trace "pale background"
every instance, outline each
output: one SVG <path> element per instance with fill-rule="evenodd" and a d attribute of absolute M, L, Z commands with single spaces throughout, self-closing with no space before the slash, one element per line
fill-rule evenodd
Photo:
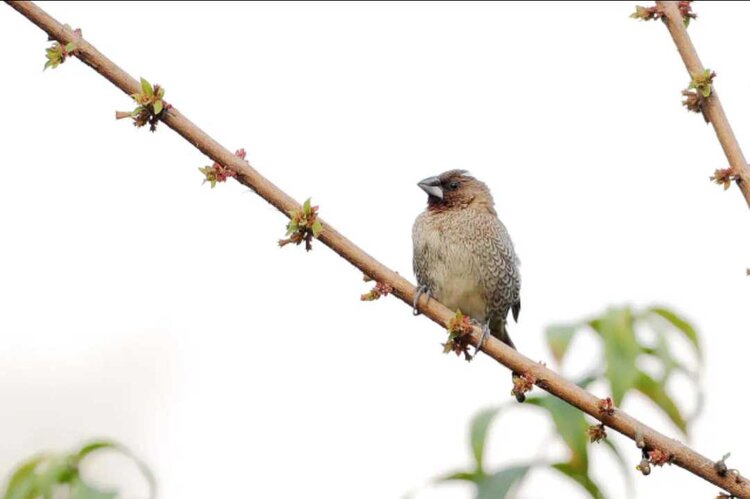
<path fill-rule="evenodd" d="M 431 478 L 469 464 L 467 424 L 478 409 L 510 400 L 508 371 L 484 357 L 470 364 L 440 353 L 443 331 L 393 298 L 362 304 L 358 296 L 369 289 L 359 272 L 320 243 L 307 255 L 301 247 L 276 247 L 287 221 L 263 200 L 234 182 L 209 189 L 196 168 L 212 163 L 164 125 L 155 134 L 114 119 L 115 110 L 133 109 L 132 100 L 77 60 L 42 73 L 46 35 L 7 6 L 0 6 L 2 124 L 0 206 L 0 471 L 5 476 L 19 460 L 41 449 L 65 450 L 92 436 L 114 437 L 129 446 L 155 469 L 163 498 L 256 497 L 397 498 L 412 490 L 416 498 L 470 498 L 469 486 L 431 487 Z M 664 25 L 628 19 L 635 3 L 448 3 L 374 4 L 106 3 L 41 3 L 57 19 L 83 29 L 84 36 L 126 71 L 166 86 L 166 99 L 229 149 L 246 148 L 249 162 L 299 201 L 312 195 L 324 218 L 382 262 L 412 279 L 410 229 L 426 198 L 414 183 L 450 168 L 466 168 L 488 183 L 523 262 L 523 314 L 511 331 L 519 348 L 533 359 L 550 360 L 542 335 L 544 326 L 601 312 L 610 304 L 667 304 L 693 320 L 705 341 L 707 406 L 694 428 L 694 447 L 712 458 L 733 450 L 730 464 L 750 474 L 750 439 L 747 429 L 749 252 L 748 211 L 736 187 L 726 193 L 707 178 L 726 161 L 711 129 L 679 104 L 688 77 Z M 709 2 L 694 5 L 699 17 L 689 30 L 706 65 L 719 73 L 716 83 L 738 138 L 750 136 L 750 69 L 746 34 L 750 4 Z M 530 408 L 519 408 L 497 421 L 490 436 L 489 464 L 500 465 L 535 456 L 551 431 L 544 417 Z M 713 498 L 717 488 L 675 467 L 635 477 L 639 497 Z M 127 499 L 144 498 L 144 487 L 128 464 L 113 459 L 90 470 L 93 480 L 124 484 Z M 575 484 L 542 472 L 525 486 L 520 498 L 581 497 Z M 615 499 L 624 497 L 623 482 L 605 451 L 594 449 L 595 474 Z M 625 407 L 672 436 L 678 431 L 635 397 Z M 632 467 L 639 459 L 637 449 L 620 438 Z M 573 360 L 599 354 L 583 341 Z"/>

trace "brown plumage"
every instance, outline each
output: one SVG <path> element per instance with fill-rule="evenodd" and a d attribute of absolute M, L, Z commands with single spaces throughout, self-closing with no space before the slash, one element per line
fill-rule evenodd
<path fill-rule="evenodd" d="M 516 322 L 520 311 L 520 282 L 519 263 L 510 237 L 503 223 L 498 219 L 490 191 L 485 184 L 461 170 L 450 170 L 438 176 L 426 179 L 418 184 L 428 195 L 428 206 L 417 218 L 413 227 L 413 265 L 417 280 L 422 289 L 452 310 L 459 309 L 483 325 L 482 341 L 488 332 L 515 349 L 506 328 L 507 315 L 511 309 Z"/>

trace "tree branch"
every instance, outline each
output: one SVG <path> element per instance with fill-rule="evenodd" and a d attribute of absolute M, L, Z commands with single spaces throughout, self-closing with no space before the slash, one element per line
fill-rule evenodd
<path fill-rule="evenodd" d="M 739 178 L 737 183 L 749 207 L 750 207 L 750 170 L 726 116 L 714 86 L 710 96 L 703 102 L 703 110 L 706 117 L 713 126 L 718 139 L 732 169 Z M 678 1 L 657 1 L 656 4 L 660 6 L 665 15 L 663 19 L 671 35 L 690 76 L 703 74 L 704 68 L 689 36 L 678 8 Z"/>
<path fill-rule="evenodd" d="M 532 375 L 538 386 L 574 406 L 631 439 L 635 439 L 638 432 L 648 448 L 661 450 L 670 456 L 673 463 L 739 497 L 750 498 L 750 482 L 743 477 L 720 476 L 714 469 L 714 462 L 681 443 L 658 432 L 617 408 L 610 412 L 602 410 L 602 400 L 542 365 L 528 358 L 492 337 L 485 341 L 483 352 L 513 371 Z M 223 147 L 179 112 L 176 107 L 164 111 L 163 122 L 213 160 L 235 171 L 237 180 L 254 191 L 287 216 L 290 210 L 299 209 L 300 205 L 245 162 Z M 9 5 L 43 30 L 51 37 L 64 44 L 76 40 L 75 56 L 129 95 L 140 91 L 140 83 L 104 56 L 90 44 L 54 19 L 32 2 L 7 1 Z M 390 285 L 398 298 L 411 305 L 416 292 L 414 285 L 376 260 L 324 221 L 324 229 L 319 239 L 337 253 L 373 279 Z M 445 327 L 455 313 L 433 299 L 429 301 L 424 295 L 419 302 L 419 308 L 428 318 Z M 476 346 L 482 332 L 475 326 L 468 341 Z"/>

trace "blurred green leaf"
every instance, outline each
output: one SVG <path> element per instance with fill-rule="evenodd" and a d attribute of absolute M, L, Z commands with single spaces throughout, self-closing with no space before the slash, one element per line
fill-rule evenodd
<path fill-rule="evenodd" d="M 479 473 L 483 473 L 483 459 L 486 442 L 487 433 L 490 425 L 493 420 L 502 408 L 502 407 L 484 409 L 474 416 L 470 424 L 470 438 L 472 450 L 476 465 L 476 469 Z"/>
<path fill-rule="evenodd" d="M 307 198 L 303 204 L 303 211 L 305 214 L 309 214 L 311 211 L 311 198 Z"/>
<path fill-rule="evenodd" d="M 437 479 L 438 482 L 451 481 L 470 481 L 468 482 L 478 483 L 482 477 L 474 472 L 454 472 L 454 473 L 441 477 Z"/>
<path fill-rule="evenodd" d="M 554 325 L 547 328 L 546 331 L 547 343 L 557 363 L 561 364 L 563 359 L 574 336 L 577 331 L 577 327 L 569 325 Z"/>
<path fill-rule="evenodd" d="M 528 465 L 523 465 L 506 468 L 486 477 L 479 482 L 477 492 L 476 499 L 504 499 L 512 487 L 526 475 L 530 468 Z"/>
<path fill-rule="evenodd" d="M 77 453 L 79 461 L 85 457 L 89 454 L 95 451 L 103 449 L 107 449 L 120 450 L 120 445 L 115 442 L 111 441 L 103 440 L 96 440 L 85 444 Z"/>
<path fill-rule="evenodd" d="M 581 411 L 565 402 L 553 396 L 529 397 L 525 403 L 545 408 L 552 418 L 557 430 L 571 451 L 571 458 L 569 462 L 575 468 L 585 473 L 588 469 L 587 432 L 588 425 Z"/>
<path fill-rule="evenodd" d="M 688 339 L 693 346 L 701 361 L 703 355 L 697 332 L 690 323 L 673 312 L 663 307 L 650 307 L 648 311 L 661 317 L 670 323 Z"/>
<path fill-rule="evenodd" d="M 636 381 L 636 389 L 645 395 L 657 405 L 684 434 L 687 434 L 687 424 L 679 409 L 672 399 L 666 392 L 662 383 L 658 382 L 645 373 L 638 371 L 638 375 Z"/>
<path fill-rule="evenodd" d="M 156 100 L 153 105 L 154 113 L 156 115 L 160 114 L 163 109 L 163 101 L 161 100 Z"/>
<path fill-rule="evenodd" d="M 588 475 L 587 471 L 583 471 L 568 463 L 558 463 L 551 466 L 553 468 L 559 471 L 575 481 L 585 489 L 593 499 L 605 499 L 606 497 L 601 491 L 598 486 Z"/>
<path fill-rule="evenodd" d="M 92 487 L 79 478 L 78 478 L 73 481 L 72 487 L 71 485 L 70 499 L 115 499 L 117 496 L 117 492 L 103 491 Z"/>
<path fill-rule="evenodd" d="M 41 455 L 30 459 L 18 467 L 9 480 L 3 499 L 31 499 L 37 495 L 36 480 L 36 476 L 35 472 L 36 468 L 46 457 Z"/>
<path fill-rule="evenodd" d="M 44 463 L 44 466 L 37 470 L 37 485 L 38 493 L 42 495 L 45 499 L 52 499 L 56 486 L 63 484 L 68 484 L 78 478 L 78 471 L 72 455 L 59 455 L 53 457 Z"/>
<path fill-rule="evenodd" d="M 641 349 L 636 340 L 633 328 L 633 318 L 630 309 L 611 309 L 601 318 L 590 321 L 591 327 L 599 333 L 604 341 L 604 348 L 606 363 L 606 375 L 611 387 L 613 401 L 616 406 L 620 405 L 626 393 L 634 386 L 638 372 L 635 365 L 637 357 Z"/>

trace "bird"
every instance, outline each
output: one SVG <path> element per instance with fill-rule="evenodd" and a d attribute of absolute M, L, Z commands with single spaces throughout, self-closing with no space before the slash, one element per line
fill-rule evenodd
<path fill-rule="evenodd" d="M 452 310 L 459 310 L 483 328 L 481 338 L 476 348 L 478 353 L 490 334 L 515 349 L 506 327 L 509 311 L 517 323 L 521 307 L 520 292 L 521 281 L 518 258 L 508 231 L 496 213 L 493 197 L 487 185 L 464 170 L 449 170 L 439 175 L 423 179 L 417 184 L 428 196 L 426 209 L 417 216 L 412 228 L 413 250 L 413 269 L 419 286 L 413 304 L 414 315 L 420 315 L 417 305 L 421 294 L 434 298 Z"/>

